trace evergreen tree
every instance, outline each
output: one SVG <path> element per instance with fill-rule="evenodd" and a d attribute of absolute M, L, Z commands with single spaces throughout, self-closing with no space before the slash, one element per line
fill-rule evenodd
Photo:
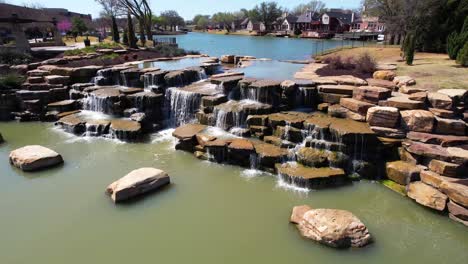
<path fill-rule="evenodd" d="M 133 25 L 132 18 L 130 14 L 130 13 L 127 14 L 128 32 L 128 39 L 129 45 L 127 45 L 131 48 L 137 48 L 137 40 L 135 36 L 134 26 Z"/>
<path fill-rule="evenodd" d="M 128 32 L 129 31 L 125 28 L 123 32 L 123 44 L 127 46 L 129 46 Z"/>
<path fill-rule="evenodd" d="M 120 37 L 118 27 L 117 25 L 115 16 L 111 16 L 112 24 L 112 37 L 113 41 L 117 42 L 118 44 L 120 41 Z"/>
<path fill-rule="evenodd" d="M 413 64 L 415 49 L 415 37 L 412 33 L 407 36 L 406 50 L 405 49 L 406 63 L 407 65 L 411 65 Z"/>
<path fill-rule="evenodd" d="M 448 36 L 447 41 L 447 52 L 449 56 L 450 59 L 455 60 L 457 57 L 458 51 L 459 51 L 461 47 L 460 46 L 459 35 L 457 32 L 453 32 Z"/>
<path fill-rule="evenodd" d="M 457 58 L 456 62 L 462 66 L 464 67 L 468 67 L 468 42 L 466 42 L 463 47 L 459 52 Z"/>

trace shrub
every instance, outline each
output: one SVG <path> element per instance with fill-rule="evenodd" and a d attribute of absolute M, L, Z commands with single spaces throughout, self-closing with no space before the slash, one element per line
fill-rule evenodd
<path fill-rule="evenodd" d="M 338 55 L 334 55 L 336 56 L 332 56 L 325 58 L 324 62 L 328 64 L 330 68 L 337 70 L 341 69 L 345 69 L 344 66 L 344 64 L 342 60 L 342 57 Z"/>
<path fill-rule="evenodd" d="M 461 47 L 460 46 L 459 40 L 459 36 L 457 32 L 453 32 L 448 36 L 447 41 L 447 52 L 449 56 L 449 58 L 453 60 L 457 58 L 457 56 L 458 52 Z"/>
<path fill-rule="evenodd" d="M 406 59 L 406 63 L 407 65 L 411 65 L 413 64 L 415 49 L 415 39 L 414 35 L 410 34 L 408 37 L 408 43 L 405 50 Z"/>
<path fill-rule="evenodd" d="M 372 73 L 376 70 L 377 66 L 376 60 L 368 53 L 366 52 L 357 58 L 354 63 L 355 63 L 355 70 L 361 73 Z"/>
<path fill-rule="evenodd" d="M 27 64 L 31 62 L 32 60 L 32 56 L 26 53 L 19 53 L 15 51 L 7 50 L 0 50 L 0 64 L 16 65 L 23 64 Z"/>
<path fill-rule="evenodd" d="M 468 67 L 468 41 L 458 53 L 456 62 L 462 66 L 464 67 Z"/>
<path fill-rule="evenodd" d="M 5 90 L 20 89 L 22 84 L 25 80 L 25 77 L 22 76 L 17 74 L 6 74 L 8 75 L 4 75 L 0 76 L 0 90 Z"/>
<path fill-rule="evenodd" d="M 161 56 L 166 57 L 184 56 L 189 54 L 194 55 L 196 55 L 200 53 L 196 51 L 186 51 L 183 49 L 179 48 L 175 46 L 167 45 L 158 45 L 153 48 L 150 49 L 152 50 L 159 53 Z"/>

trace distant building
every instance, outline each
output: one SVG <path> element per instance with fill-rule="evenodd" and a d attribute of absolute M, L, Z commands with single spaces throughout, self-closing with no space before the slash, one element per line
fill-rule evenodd
<path fill-rule="evenodd" d="M 366 17 L 366 16 L 357 19 L 352 23 L 350 32 L 367 32 L 378 33 L 382 33 L 384 32 L 386 28 L 384 23 L 380 21 L 378 17 Z"/>
<path fill-rule="evenodd" d="M 247 25 L 247 26 L 246 30 L 251 31 L 261 32 L 265 32 L 266 31 L 266 27 L 264 23 L 262 22 L 254 22 L 250 20 Z"/>

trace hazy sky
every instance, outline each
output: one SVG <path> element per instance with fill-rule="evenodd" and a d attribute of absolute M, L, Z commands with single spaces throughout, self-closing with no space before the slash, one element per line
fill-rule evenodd
<path fill-rule="evenodd" d="M 197 14 L 212 14 L 219 11 L 236 11 L 242 8 L 251 8 L 257 4 L 263 2 L 262 0 L 226 0 L 222 1 L 218 0 L 199 0 L 195 1 L 185 0 L 150 0 L 152 9 L 157 13 L 170 9 L 178 11 L 180 15 L 186 19 L 190 19 Z M 90 14 L 96 17 L 101 10 L 100 6 L 93 0 L 7 0 L 6 2 L 13 4 L 20 5 L 24 3 L 38 3 L 46 7 L 57 7 L 66 8 L 72 11 L 86 14 Z M 342 7 L 347 8 L 357 8 L 360 4 L 361 0 L 323 0 L 327 5 L 327 7 L 338 8 Z M 291 8 L 301 3 L 307 2 L 309 0 L 276 0 L 283 7 Z"/>

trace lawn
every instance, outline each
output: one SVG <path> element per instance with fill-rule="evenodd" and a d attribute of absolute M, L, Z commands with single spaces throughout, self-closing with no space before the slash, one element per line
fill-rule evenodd
<path fill-rule="evenodd" d="M 401 59 L 400 55 L 401 51 L 398 47 L 391 46 L 389 47 L 364 47 L 340 50 L 326 55 L 327 56 L 339 55 L 344 57 L 355 56 L 361 53 L 367 52 L 373 56 L 379 63 L 394 63 L 398 64 L 397 75 L 407 75 L 413 77 L 417 82 L 417 87 L 421 87 L 432 91 L 436 91 L 440 89 L 451 88 L 455 88 L 468 89 L 468 68 L 461 67 L 455 63 L 455 61 L 448 59 L 448 55 L 444 54 L 424 53 L 416 53 L 414 62 L 412 66 L 406 65 Z"/>

